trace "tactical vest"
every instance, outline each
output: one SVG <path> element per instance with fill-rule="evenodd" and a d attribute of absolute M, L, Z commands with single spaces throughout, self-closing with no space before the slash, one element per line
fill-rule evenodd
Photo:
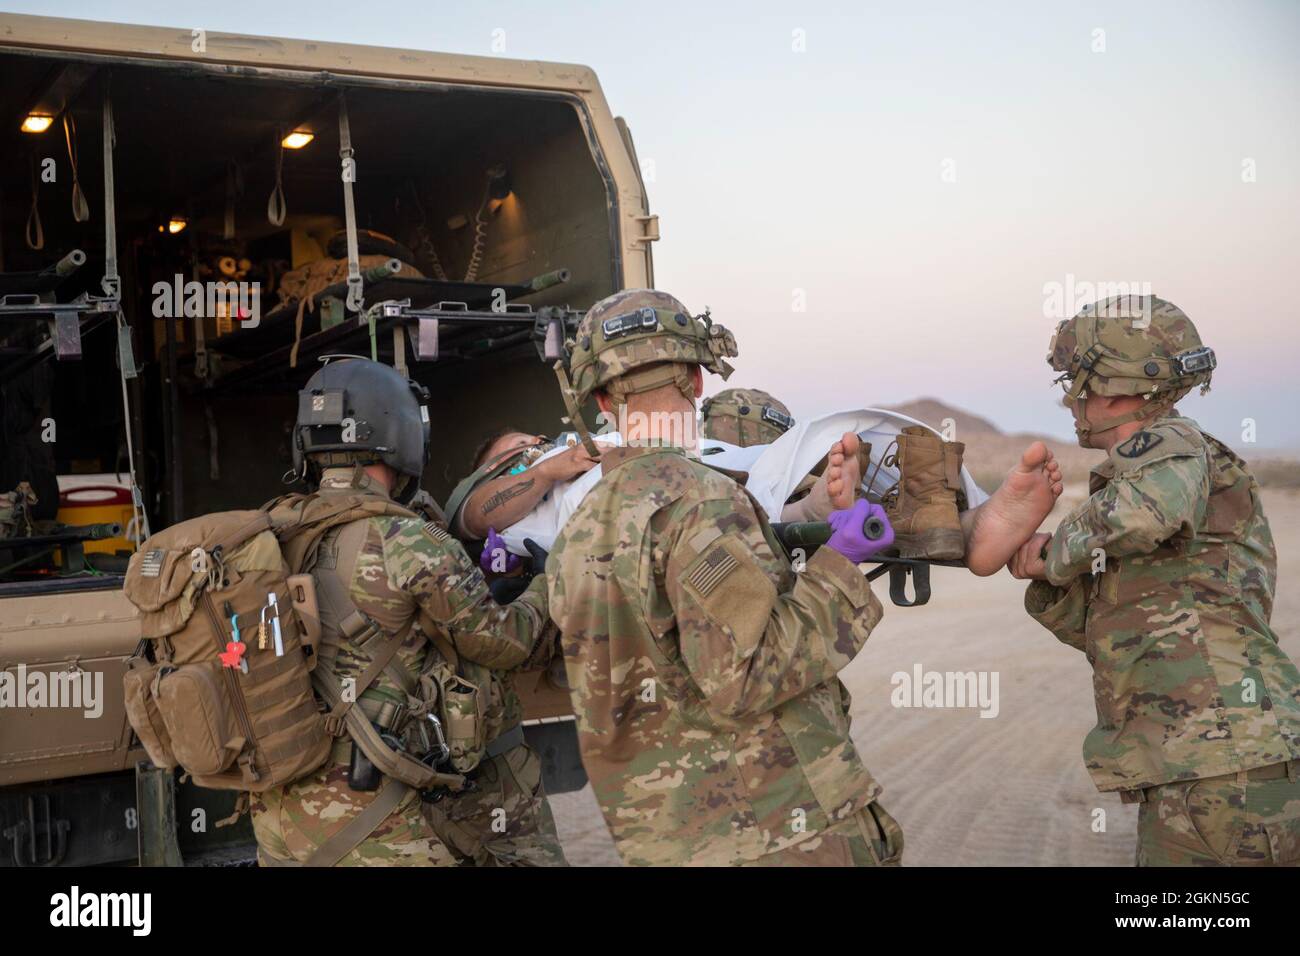
<path fill-rule="evenodd" d="M 498 733 L 502 728 L 502 692 L 491 669 L 460 658 L 452 644 L 442 635 L 441 627 L 418 611 L 398 626 L 404 636 L 415 624 L 436 653 L 426 654 L 415 669 L 392 659 L 381 671 L 393 686 L 356 686 L 356 704 L 382 733 L 401 734 L 414 730 L 420 747 L 430 743 L 428 714 L 434 714 L 441 725 L 450 769 L 463 774 L 475 770 L 485 755 L 493 754 L 516 738 L 498 742 Z M 422 520 L 419 515 L 379 495 L 330 493 L 304 498 L 281 499 L 270 506 L 284 524 L 306 502 L 301 521 L 313 529 L 309 535 L 294 535 L 284 547 L 291 565 L 311 573 L 315 579 L 320 613 L 321 637 L 320 660 L 332 668 L 340 653 L 366 657 L 353 634 L 357 610 L 350 596 L 358 555 L 365 541 L 368 520 L 385 514 Z"/>

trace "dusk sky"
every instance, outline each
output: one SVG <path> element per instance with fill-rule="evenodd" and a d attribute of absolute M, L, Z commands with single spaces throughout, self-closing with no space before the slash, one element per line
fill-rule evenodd
<path fill-rule="evenodd" d="M 1300 314 L 1293 291 L 1300 267 L 1300 2 L 1241 2 L 735 3 L 463 3 L 191 2 L 3 2 L 9 11 L 493 55 L 494 30 L 509 57 L 579 62 L 595 69 L 611 106 L 633 129 L 663 237 L 655 249 L 657 285 L 734 328 L 742 351 L 731 383 L 767 388 L 802 414 L 931 395 L 989 417 L 1004 429 L 1072 434 L 1044 358 L 1056 317 L 1044 316 L 1045 284 L 1139 282 L 1186 310 L 1220 358 L 1212 395 L 1185 399 L 1182 410 L 1239 449 L 1243 418 L 1256 419 L 1260 448 L 1300 447 Z"/>

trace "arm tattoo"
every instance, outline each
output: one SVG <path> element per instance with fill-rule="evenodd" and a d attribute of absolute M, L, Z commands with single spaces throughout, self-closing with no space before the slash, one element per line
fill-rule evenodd
<path fill-rule="evenodd" d="M 535 480 L 530 478 L 512 485 L 493 495 L 481 506 L 481 513 L 486 516 L 509 501 L 527 492 L 534 485 Z"/>

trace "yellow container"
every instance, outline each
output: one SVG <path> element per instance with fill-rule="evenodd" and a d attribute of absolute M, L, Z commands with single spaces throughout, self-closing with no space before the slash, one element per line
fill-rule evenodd
<path fill-rule="evenodd" d="M 68 489 L 60 492 L 60 505 L 56 518 L 60 523 L 76 526 L 107 523 L 120 524 L 124 534 L 133 515 L 129 490 L 114 485 L 88 485 Z M 83 546 L 84 553 L 99 553 L 112 554 L 134 551 L 134 543 L 124 536 L 85 542 Z"/>

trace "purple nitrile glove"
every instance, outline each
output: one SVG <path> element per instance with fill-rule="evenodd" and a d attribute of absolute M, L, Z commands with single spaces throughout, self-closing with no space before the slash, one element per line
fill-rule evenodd
<path fill-rule="evenodd" d="M 480 558 L 480 566 L 486 572 L 510 574 L 519 569 L 522 564 L 522 558 L 507 549 L 504 539 L 490 526 Z"/>
<path fill-rule="evenodd" d="M 882 506 L 860 499 L 849 509 L 833 511 L 827 519 L 833 530 L 827 545 L 854 563 L 863 562 L 894 544 L 894 532 Z M 863 526 L 867 519 L 874 516 L 880 520 L 884 528 L 884 533 L 879 539 L 870 539 L 865 536 Z"/>

